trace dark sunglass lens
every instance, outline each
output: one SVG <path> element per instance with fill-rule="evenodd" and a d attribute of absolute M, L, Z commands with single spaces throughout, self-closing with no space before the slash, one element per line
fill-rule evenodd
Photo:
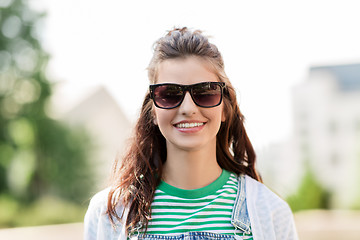
<path fill-rule="evenodd" d="M 215 106 L 219 104 L 221 100 L 221 88 L 219 84 L 215 83 L 203 83 L 205 84 L 201 84 L 194 86 L 192 94 L 193 94 L 194 101 L 199 105 L 205 107 L 210 107 Z"/>
<path fill-rule="evenodd" d="M 176 85 L 160 85 L 162 86 L 157 86 L 154 90 L 154 100 L 156 104 L 160 107 L 165 108 L 171 108 L 179 104 L 182 99 L 182 95 L 183 95 L 182 91 L 180 87 Z"/>

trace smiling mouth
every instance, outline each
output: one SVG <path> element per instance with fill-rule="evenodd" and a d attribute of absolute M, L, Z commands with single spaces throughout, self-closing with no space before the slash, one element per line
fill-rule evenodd
<path fill-rule="evenodd" d="M 198 127 L 204 125 L 204 123 L 178 123 L 180 124 L 176 124 L 175 127 L 180 128 L 191 128 Z"/>

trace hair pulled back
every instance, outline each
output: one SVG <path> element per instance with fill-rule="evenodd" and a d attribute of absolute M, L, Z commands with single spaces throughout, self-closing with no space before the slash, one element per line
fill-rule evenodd
<path fill-rule="evenodd" d="M 166 159 L 166 142 L 157 125 L 154 124 L 153 104 L 148 91 L 144 99 L 141 110 L 129 148 L 126 154 L 121 160 L 117 160 L 114 167 L 111 189 L 108 198 L 108 215 L 113 224 L 115 219 L 124 220 L 128 231 L 134 231 L 142 226 L 146 228 L 150 218 L 151 206 L 156 188 L 162 178 L 162 167 Z M 223 58 L 215 45 L 209 42 L 200 30 L 192 31 L 185 27 L 173 29 L 155 43 L 153 56 L 148 67 L 148 77 L 151 84 L 156 83 L 159 64 L 168 59 L 183 58 L 191 56 L 199 57 L 208 62 L 221 82 L 226 82 L 223 101 L 226 120 L 221 125 L 217 135 L 216 152 L 217 160 L 220 167 L 237 174 L 246 174 L 259 181 L 261 180 L 255 169 L 255 153 L 244 127 L 244 117 L 241 113 L 237 102 L 235 90 L 225 73 Z M 127 218 L 123 219 L 117 211 L 118 203 L 129 208 Z"/>

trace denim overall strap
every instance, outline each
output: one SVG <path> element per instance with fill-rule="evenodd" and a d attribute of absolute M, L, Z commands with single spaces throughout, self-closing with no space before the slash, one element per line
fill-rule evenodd
<path fill-rule="evenodd" d="M 247 209 L 246 198 L 245 180 L 245 176 L 241 174 L 238 178 L 238 190 L 235 202 L 233 209 L 231 220 L 231 223 L 237 228 L 241 230 L 247 234 L 251 234 L 250 225 L 250 221 Z"/>

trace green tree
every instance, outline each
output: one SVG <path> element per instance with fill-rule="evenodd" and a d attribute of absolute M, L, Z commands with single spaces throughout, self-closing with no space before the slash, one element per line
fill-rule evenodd
<path fill-rule="evenodd" d="M 357 157 L 355 165 L 356 173 L 355 182 L 359 184 L 356 185 L 359 185 L 360 181 L 360 121 L 359 119 L 358 125 L 358 129 L 357 146 Z M 360 191 L 359 187 L 355 190 L 356 192 L 356 193 L 354 201 L 351 207 L 351 208 L 356 210 L 360 210 Z"/>
<path fill-rule="evenodd" d="M 329 207 L 330 194 L 321 184 L 317 179 L 311 168 L 309 163 L 306 163 L 305 168 L 305 173 L 299 186 L 297 193 L 287 198 L 287 202 L 288 202 L 293 211 L 305 210 L 310 209 L 328 209 Z"/>
<path fill-rule="evenodd" d="M 33 11 L 28 5 L 28 0 L 0 0 L 0 194 L 10 195 L 23 202 L 30 202 L 44 195 L 52 194 L 75 201 L 82 202 L 86 197 L 93 183 L 90 164 L 88 160 L 90 146 L 91 142 L 86 132 L 82 129 L 71 128 L 64 123 L 50 118 L 47 114 L 48 101 L 51 94 L 52 86 L 45 74 L 49 56 L 43 49 L 39 40 L 39 23 L 45 15 Z"/>

